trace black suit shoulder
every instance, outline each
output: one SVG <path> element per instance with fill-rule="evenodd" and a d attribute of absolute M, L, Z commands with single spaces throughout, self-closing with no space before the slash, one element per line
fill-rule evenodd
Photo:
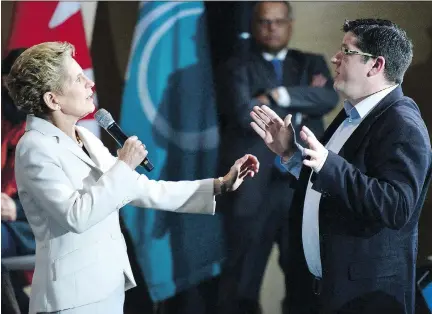
<path fill-rule="evenodd" d="M 221 68 L 233 68 L 238 67 L 247 66 L 252 63 L 258 59 L 262 59 L 261 52 L 255 50 L 251 50 L 241 54 L 233 55 L 222 64 Z M 287 53 L 287 56 L 299 60 L 306 60 L 310 61 L 317 60 L 326 60 L 323 54 L 302 51 L 297 49 L 292 49 L 290 48 Z"/>
<path fill-rule="evenodd" d="M 379 114 L 376 124 L 380 126 L 381 131 L 375 134 L 381 134 L 381 139 L 384 134 L 394 133 L 398 133 L 397 138 L 401 140 L 409 141 L 416 140 L 414 141 L 423 140 L 427 146 L 426 148 L 430 148 L 430 140 L 427 128 L 422 116 L 419 108 L 413 99 L 404 96 L 394 102 L 392 106 L 388 106 L 386 110 Z M 391 123 L 386 122 L 391 120 Z M 414 135 L 416 138 L 412 139 Z"/>

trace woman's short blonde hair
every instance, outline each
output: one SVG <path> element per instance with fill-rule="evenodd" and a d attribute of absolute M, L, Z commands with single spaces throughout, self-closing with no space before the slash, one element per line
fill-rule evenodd
<path fill-rule="evenodd" d="M 73 57 L 75 53 L 75 49 L 73 45 L 67 42 L 45 42 L 31 47 L 27 49 L 17 58 L 5 80 L 5 84 L 16 106 L 21 110 L 30 114 L 40 115 L 44 115 L 49 112 L 49 108 L 45 103 L 43 97 L 46 92 L 51 92 L 62 93 L 63 87 L 68 74 L 65 71 L 65 59 L 68 57 Z"/>

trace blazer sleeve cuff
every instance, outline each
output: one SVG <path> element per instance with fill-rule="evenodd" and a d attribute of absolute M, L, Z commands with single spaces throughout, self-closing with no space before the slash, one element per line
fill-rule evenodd
<path fill-rule="evenodd" d="M 137 195 L 133 200 L 132 205 L 143 208 L 150 208 L 175 212 L 182 213 L 209 214 L 214 214 L 216 205 L 214 193 L 214 179 L 209 179 L 190 181 L 165 181 L 161 180 L 157 181 L 148 179 L 145 175 L 140 175 L 136 173 L 139 179 L 136 185 L 139 190 Z"/>
<path fill-rule="evenodd" d="M 303 154 L 301 149 L 302 147 L 298 144 L 297 148 L 293 155 L 287 162 L 283 162 L 283 160 L 280 156 L 280 163 L 284 169 L 298 179 L 302 168 Z"/>
<path fill-rule="evenodd" d="M 203 206 L 202 211 L 199 213 L 215 215 L 216 203 L 214 193 L 214 179 L 212 178 L 210 179 L 204 179 L 199 181 L 201 181 L 201 185 L 198 191 L 204 194 L 204 195 L 208 195 L 207 197 L 213 201 L 206 202 L 206 206 Z"/>

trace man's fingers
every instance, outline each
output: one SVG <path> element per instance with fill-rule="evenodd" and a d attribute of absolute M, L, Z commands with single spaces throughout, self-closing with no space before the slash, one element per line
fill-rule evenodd
<path fill-rule="evenodd" d="M 305 148 L 304 151 L 304 153 L 314 159 L 316 159 L 320 156 L 319 155 L 316 151 L 311 149 Z"/>
<path fill-rule="evenodd" d="M 304 159 L 303 162 L 303 164 L 309 167 L 314 168 L 318 167 L 318 162 L 319 161 L 315 160 Z"/>
<path fill-rule="evenodd" d="M 275 121 L 273 122 L 277 122 L 281 125 L 283 125 L 283 120 L 271 109 L 268 106 L 264 105 L 259 108 L 266 114 L 269 119 Z"/>
<path fill-rule="evenodd" d="M 303 125 L 302 129 L 306 134 L 309 138 L 310 137 L 316 138 L 314 134 L 308 127 L 304 126 Z"/>
<path fill-rule="evenodd" d="M 313 167 L 315 166 L 315 162 L 311 160 L 305 159 L 303 160 L 303 164 L 307 166 L 312 168 Z"/>
<path fill-rule="evenodd" d="M 300 132 L 300 136 L 303 141 L 308 144 L 308 145 L 311 149 L 316 151 L 319 147 L 321 145 L 319 141 L 318 141 L 310 130 L 309 131 L 312 136 L 308 135 L 303 129 Z"/>
<path fill-rule="evenodd" d="M 251 126 L 258 135 L 263 139 L 267 138 L 266 137 L 266 133 L 262 128 L 258 126 L 256 122 L 251 122 L 250 124 Z"/>
<path fill-rule="evenodd" d="M 316 138 L 314 134 L 308 127 L 304 126 L 303 125 L 302 129 L 305 133 L 307 136 L 307 141 L 310 147 L 315 150 L 319 147 L 320 143 L 319 142 Z"/>
<path fill-rule="evenodd" d="M 270 124 L 272 120 L 270 116 L 269 116 L 258 106 L 254 106 L 253 109 L 253 113 L 255 113 L 259 118 L 260 119 L 267 125 L 269 125 Z"/>
<path fill-rule="evenodd" d="M 268 128 L 268 124 L 257 114 L 253 111 L 250 114 L 250 115 L 255 122 L 256 122 L 258 126 L 264 130 L 266 130 Z"/>
<path fill-rule="evenodd" d="M 284 126 L 287 127 L 291 124 L 292 115 L 290 114 L 289 114 L 285 117 L 284 122 Z"/>
<path fill-rule="evenodd" d="M 305 132 L 301 131 L 300 134 L 301 138 L 305 141 L 312 150 L 316 151 L 318 150 L 320 145 L 319 141 L 315 138 L 310 136 L 307 136 Z"/>
<path fill-rule="evenodd" d="M 308 143 L 308 137 L 306 133 L 302 130 L 301 130 L 299 134 L 300 134 L 301 139 L 307 143 Z"/>

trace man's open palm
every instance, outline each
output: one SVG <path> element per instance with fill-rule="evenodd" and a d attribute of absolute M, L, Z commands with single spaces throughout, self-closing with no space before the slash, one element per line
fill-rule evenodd
<path fill-rule="evenodd" d="M 291 123 L 291 114 L 287 115 L 283 121 L 273 110 L 264 105 L 260 107 L 255 106 L 250 114 L 254 121 L 251 122 L 251 126 L 255 131 L 264 141 L 269 148 L 278 155 L 284 157 L 289 157 L 292 155 L 294 146 L 294 132 Z"/>

